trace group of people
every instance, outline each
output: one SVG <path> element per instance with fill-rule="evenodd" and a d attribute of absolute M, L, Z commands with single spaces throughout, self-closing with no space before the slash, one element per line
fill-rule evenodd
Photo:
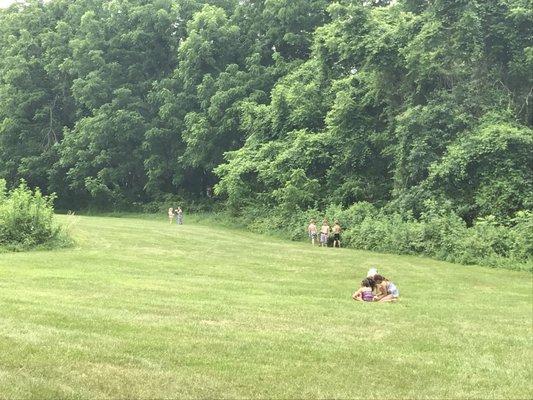
<path fill-rule="evenodd" d="M 366 278 L 362 280 L 360 288 L 352 294 L 352 298 L 357 301 L 370 302 L 378 301 L 379 302 L 396 302 L 399 298 L 399 291 L 395 284 L 386 278 L 379 274 L 376 268 L 371 268 L 368 272 Z M 333 247 L 341 247 L 340 235 L 342 230 L 338 220 L 335 220 L 333 227 L 330 227 L 327 219 L 324 219 L 319 232 L 316 222 L 313 218 L 308 225 L 308 234 L 314 246 L 318 238 L 319 245 L 324 247 L 328 246 L 328 242 L 332 233 L 332 239 Z M 168 208 L 168 214 L 170 225 L 175 220 L 178 225 L 183 224 L 183 212 L 180 206 L 176 208 Z"/>
<path fill-rule="evenodd" d="M 183 223 L 183 212 L 180 206 L 176 207 L 178 208 L 169 208 L 168 210 L 168 214 L 169 222 L 171 225 L 175 218 L 177 225 L 182 225 Z"/>
<path fill-rule="evenodd" d="M 312 219 L 309 224 L 307 231 L 313 247 L 318 239 L 319 246 L 323 247 L 327 247 L 330 239 L 330 235 L 332 235 L 332 241 L 333 247 L 341 248 L 341 242 L 340 237 L 342 229 L 338 220 L 335 220 L 333 227 L 330 227 L 328 220 L 324 219 L 321 227 L 319 232 L 316 224 L 316 220 Z"/>
<path fill-rule="evenodd" d="M 399 300 L 399 291 L 396 285 L 392 282 L 378 273 L 377 268 L 371 268 L 368 272 L 366 278 L 362 280 L 360 288 L 352 294 L 352 298 L 357 301 L 370 302 L 376 301 L 381 302 L 394 302 Z"/>

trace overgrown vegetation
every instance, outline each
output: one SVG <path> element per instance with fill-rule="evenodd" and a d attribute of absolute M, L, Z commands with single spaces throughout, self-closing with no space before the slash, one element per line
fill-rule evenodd
<path fill-rule="evenodd" d="M 45 193 L 57 192 L 60 208 L 151 209 L 165 199 L 182 198 L 197 205 L 209 201 L 208 192 L 233 213 L 257 226 L 280 219 L 301 224 L 309 209 L 327 211 L 333 203 L 344 211 L 368 202 L 376 214 L 355 226 L 346 221 L 348 241 L 355 246 L 380 250 L 427 254 L 439 258 L 499 265 L 501 257 L 513 262 L 529 258 L 531 249 L 516 236 L 527 224 L 533 204 L 533 169 L 530 155 L 533 144 L 533 16 L 529 0 L 373 0 L 157 0 L 52 0 L 46 3 L 35 0 L 0 11 L 0 174 L 12 187 L 23 177 L 31 187 L 41 187 Z M 375 235 L 391 232 L 379 242 L 370 239 Z"/>
<path fill-rule="evenodd" d="M 38 188 L 33 191 L 23 182 L 17 187 L 11 191 L 7 191 L 5 180 L 0 179 L 0 250 L 13 250 L 18 251 L 39 248 L 52 248 L 70 245 L 70 240 L 66 234 L 54 220 L 53 196 L 43 196 Z"/>
<path fill-rule="evenodd" d="M 238 219 L 243 225 L 256 232 L 279 235 L 295 240 L 304 240 L 306 236 L 306 227 L 310 219 L 316 219 L 319 226 L 323 217 L 331 223 L 337 218 L 345 229 L 342 236 L 342 246 L 398 254 L 423 255 L 437 259 L 465 264 L 474 264 L 511 269 L 533 271 L 533 214 L 526 211 L 518 212 L 508 225 L 499 224 L 495 217 L 479 218 L 470 226 L 449 208 L 443 209 L 435 203 L 425 205 L 428 210 L 417 220 L 411 215 L 391 213 L 373 206 L 369 203 L 357 203 L 346 209 L 338 205 L 330 205 L 323 211 L 312 209 L 288 214 L 274 213 L 254 207 Z"/>

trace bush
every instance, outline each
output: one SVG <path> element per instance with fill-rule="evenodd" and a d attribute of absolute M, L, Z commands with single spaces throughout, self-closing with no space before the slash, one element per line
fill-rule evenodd
<path fill-rule="evenodd" d="M 495 217 L 489 216 L 475 220 L 471 227 L 446 205 L 440 205 L 434 202 L 425 202 L 424 211 L 419 219 L 415 219 L 412 214 L 390 213 L 377 209 L 369 203 L 362 202 L 345 209 L 338 205 L 331 205 L 322 212 L 312 209 L 306 211 L 294 210 L 290 215 L 274 208 L 258 207 L 246 209 L 239 219 L 242 224 L 257 232 L 270 234 L 274 233 L 296 240 L 307 238 L 306 229 L 310 219 L 316 219 L 319 227 L 324 216 L 331 222 L 337 218 L 344 229 L 341 243 L 346 247 L 399 254 L 422 255 L 441 260 L 465 264 L 475 264 L 512 269 L 524 269 L 531 270 L 533 265 L 533 213 L 526 211 L 520 211 L 506 224 L 497 221 Z"/>
<path fill-rule="evenodd" d="M 69 241 L 66 235 L 59 226 L 55 224 L 53 204 L 54 196 L 43 196 L 38 188 L 34 192 L 23 182 L 12 191 L 7 191 L 5 180 L 0 180 L 0 247 L 5 249 L 19 251 L 31 249 L 38 247 L 56 247 L 66 245 Z"/>

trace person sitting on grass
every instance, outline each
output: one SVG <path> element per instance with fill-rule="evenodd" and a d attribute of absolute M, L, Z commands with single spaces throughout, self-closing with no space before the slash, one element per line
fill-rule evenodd
<path fill-rule="evenodd" d="M 395 284 L 384 277 L 382 275 L 376 274 L 373 278 L 379 293 L 375 298 L 375 301 L 384 302 L 394 302 L 399 300 L 399 291 Z"/>
<path fill-rule="evenodd" d="M 308 234 L 313 246 L 315 245 L 315 242 L 318 236 L 318 230 L 314 219 L 311 219 L 310 223 L 308 227 Z"/>
<path fill-rule="evenodd" d="M 336 247 L 340 248 L 341 247 L 340 238 L 340 234 L 342 230 L 338 220 L 335 220 L 335 221 L 334 225 L 332 229 L 333 235 L 333 247 Z"/>
<path fill-rule="evenodd" d="M 168 212 L 169 223 L 172 224 L 174 217 L 174 209 L 169 207 Z"/>
<path fill-rule="evenodd" d="M 375 296 L 374 293 L 375 284 L 372 278 L 366 278 L 361 282 L 361 286 L 354 294 L 353 292 L 352 298 L 357 301 L 361 301 L 370 302 L 374 301 Z"/>
<path fill-rule="evenodd" d="M 324 218 L 320 233 L 320 245 L 323 247 L 327 247 L 330 230 L 329 224 L 326 218 L 325 220 Z"/>

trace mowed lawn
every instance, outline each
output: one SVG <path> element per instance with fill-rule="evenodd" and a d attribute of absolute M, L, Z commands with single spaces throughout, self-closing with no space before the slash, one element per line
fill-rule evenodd
<path fill-rule="evenodd" d="M 75 248 L 60 251 L 0 254 L 0 398 L 71 399 L 122 398 L 336 398 L 529 399 L 533 397 L 532 343 L 533 281 L 530 273 L 449 264 L 421 258 L 380 254 L 346 249 L 314 248 L 306 244 L 280 240 L 200 222 L 176 227 L 162 219 L 132 218 L 77 217 L 71 229 L 77 243 Z M 398 285 L 402 298 L 399 304 L 356 303 L 349 297 L 372 265 Z"/>

